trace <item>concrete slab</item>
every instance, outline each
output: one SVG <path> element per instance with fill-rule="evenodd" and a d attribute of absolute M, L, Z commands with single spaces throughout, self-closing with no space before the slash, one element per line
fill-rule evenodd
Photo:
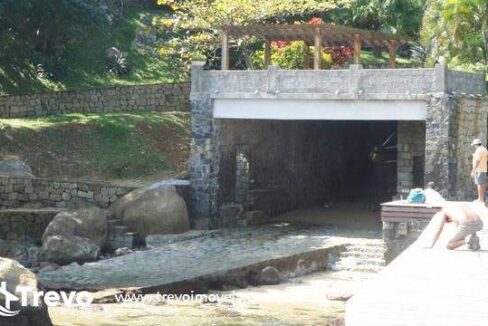
<path fill-rule="evenodd" d="M 482 250 L 473 253 L 464 246 L 453 251 L 445 250 L 445 245 L 450 236 L 455 230 L 455 225 L 447 225 L 437 245 L 432 249 L 423 249 L 420 240 L 415 243 L 372 279 L 364 284 L 347 304 L 346 311 L 346 326 L 353 326 L 423 326 L 427 325 L 432 326 L 475 326 L 488 325 L 488 239 L 488 221 L 484 220 L 485 228 L 480 234 Z"/>
<path fill-rule="evenodd" d="M 136 288 L 144 292 L 170 291 L 174 293 L 182 291 L 197 290 L 201 282 L 217 282 L 223 278 L 240 278 L 245 277 L 269 265 L 276 267 L 283 278 L 325 269 L 327 265 L 329 253 L 337 255 L 345 244 L 358 242 L 358 237 L 365 238 L 366 231 L 343 231 L 329 227 L 298 228 L 287 224 L 274 225 L 223 230 L 219 232 L 213 232 L 206 236 L 173 243 L 157 248 L 97 262 L 85 264 L 81 266 L 73 265 L 63 267 L 55 271 L 39 273 L 38 278 L 43 285 L 50 289 L 74 289 L 97 290 L 119 288 Z M 364 242 L 377 242 L 377 232 L 371 232 L 372 239 L 360 239 Z"/>

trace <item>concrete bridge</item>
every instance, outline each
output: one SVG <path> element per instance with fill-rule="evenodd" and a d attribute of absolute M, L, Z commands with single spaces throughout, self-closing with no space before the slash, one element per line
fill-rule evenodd
<path fill-rule="evenodd" d="M 194 63 L 192 69 L 191 98 L 192 105 L 191 210 L 194 225 L 198 227 L 230 226 L 246 222 L 246 212 L 262 211 L 269 215 L 275 215 L 289 210 L 321 205 L 328 201 L 357 201 L 378 202 L 391 200 L 391 196 L 407 192 L 413 187 L 423 186 L 424 182 L 435 181 L 445 197 L 454 200 L 470 199 L 474 195 L 469 173 L 471 150 L 469 144 L 473 138 L 486 139 L 487 122 L 486 85 L 483 75 L 451 71 L 443 64 L 431 69 L 362 69 L 360 65 L 351 65 L 349 69 L 331 70 L 281 70 L 274 66 L 264 70 L 234 71 L 205 71 L 202 63 Z M 370 163 L 369 152 L 391 137 L 396 159 L 380 166 Z"/>
<path fill-rule="evenodd" d="M 481 241 L 481 250 L 476 252 L 469 251 L 465 246 L 453 251 L 446 250 L 445 245 L 455 227 L 447 224 L 439 243 L 432 249 L 423 249 L 420 242 L 415 243 L 372 279 L 367 282 L 347 303 L 345 326 L 481 326 L 488 325 L 488 228 L 488 219 L 484 219 L 485 229 L 479 234 Z"/>

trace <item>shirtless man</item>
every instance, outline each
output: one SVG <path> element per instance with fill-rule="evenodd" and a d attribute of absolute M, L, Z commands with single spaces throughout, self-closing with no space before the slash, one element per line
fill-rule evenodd
<path fill-rule="evenodd" d="M 463 245 L 468 244 L 471 250 L 476 251 L 480 249 L 479 238 L 475 233 L 483 228 L 483 223 L 479 216 L 468 203 L 460 202 L 456 203 L 450 202 L 445 205 L 442 210 L 434 215 L 427 228 L 427 237 L 431 237 L 427 241 L 427 247 L 432 248 L 439 238 L 445 223 L 455 223 L 457 227 L 457 232 L 449 241 L 446 247 L 450 250 L 455 249 Z M 471 236 L 468 242 L 464 239 L 471 234 Z"/>

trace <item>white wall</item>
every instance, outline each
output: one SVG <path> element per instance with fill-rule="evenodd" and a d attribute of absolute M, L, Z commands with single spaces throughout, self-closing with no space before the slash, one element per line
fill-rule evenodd
<path fill-rule="evenodd" d="M 213 112 L 214 118 L 231 119 L 262 119 L 285 120 L 425 120 L 427 116 L 427 102 L 419 100 L 309 100 L 284 99 L 213 99 Z"/>

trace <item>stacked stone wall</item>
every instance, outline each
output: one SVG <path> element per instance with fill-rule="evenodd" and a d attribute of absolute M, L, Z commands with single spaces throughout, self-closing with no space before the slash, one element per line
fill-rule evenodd
<path fill-rule="evenodd" d="M 190 85 L 186 83 L 176 83 L 172 84 L 155 84 L 106 88 L 82 91 L 68 91 L 12 96 L 0 96 L 0 118 L 17 118 L 31 116 L 42 116 L 66 113 L 92 113 L 115 112 L 160 111 L 190 111 Z"/>
<path fill-rule="evenodd" d="M 74 181 L 60 181 L 36 178 L 22 178 L 0 177 L 0 205 L 1 209 L 17 208 L 29 203 L 39 203 L 46 207 L 63 206 L 63 203 L 75 198 L 80 198 L 92 202 L 98 206 L 103 207 L 107 207 L 119 198 L 136 188 L 130 187 L 114 185 L 107 183 L 84 182 Z"/>
<path fill-rule="evenodd" d="M 413 171 L 417 166 L 414 167 L 414 161 L 419 160 L 423 168 L 425 158 L 425 122 L 421 121 L 398 121 L 397 138 L 397 193 L 405 196 L 413 187 L 423 187 L 424 180 L 419 184 L 418 180 L 414 180 L 415 172 L 419 173 L 418 171 Z M 423 175 L 423 170 L 421 172 Z"/>
<path fill-rule="evenodd" d="M 474 184 L 470 174 L 472 167 L 472 156 L 474 149 L 470 145 L 473 139 L 477 138 L 481 139 L 485 146 L 487 138 L 487 103 L 483 98 L 461 96 L 450 98 L 450 105 L 454 113 L 452 122 L 454 130 L 452 138 L 454 154 L 455 159 L 452 163 L 452 180 L 456 185 L 453 197 L 458 200 L 474 200 L 476 197 Z"/>

